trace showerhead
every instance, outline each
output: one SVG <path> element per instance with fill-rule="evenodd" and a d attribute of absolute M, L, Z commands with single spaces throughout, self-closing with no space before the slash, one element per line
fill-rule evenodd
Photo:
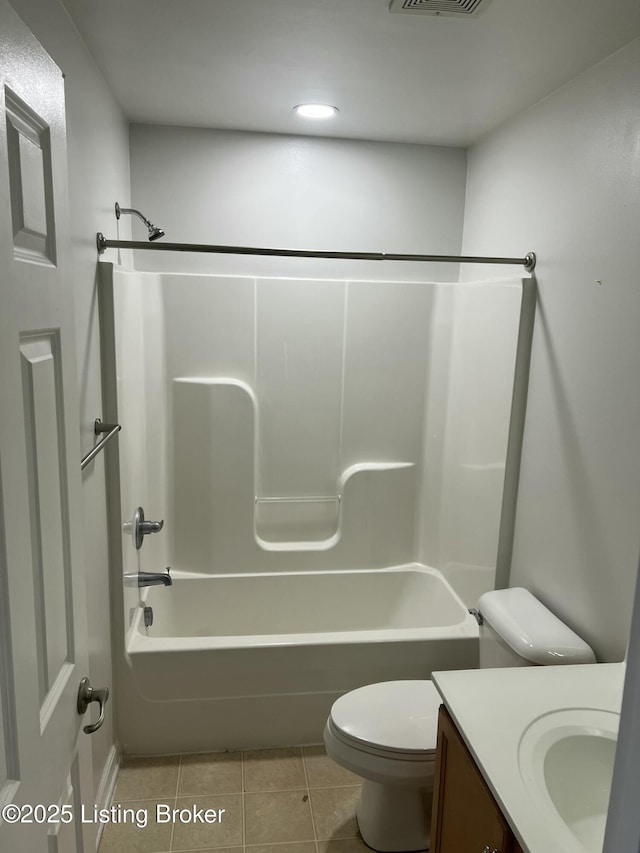
<path fill-rule="evenodd" d="M 131 208 L 121 208 L 117 202 L 115 204 L 115 214 L 117 219 L 120 219 L 121 214 L 132 214 L 138 216 L 148 228 L 148 238 L 150 242 L 161 238 L 166 235 L 164 231 L 156 226 L 139 211 Z"/>

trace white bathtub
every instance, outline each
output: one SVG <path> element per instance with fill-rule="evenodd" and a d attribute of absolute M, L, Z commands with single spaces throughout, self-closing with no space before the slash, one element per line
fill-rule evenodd
<path fill-rule="evenodd" d="M 140 608 L 126 644 L 132 678 L 148 707 L 132 714 L 129 728 L 138 730 L 124 743 L 125 751 L 137 753 L 213 749 L 321 742 L 322 728 L 332 701 L 347 690 L 380 680 L 429 677 L 433 670 L 477 667 L 477 623 L 439 572 L 417 564 L 374 570 L 207 576 L 177 574 L 171 587 L 149 587 L 145 603 L 153 609 L 153 626 L 145 628 Z M 164 732 L 158 716 L 165 716 Z"/>

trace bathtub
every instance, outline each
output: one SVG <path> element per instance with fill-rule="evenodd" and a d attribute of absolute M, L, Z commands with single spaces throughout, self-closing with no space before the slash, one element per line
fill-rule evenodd
<path fill-rule="evenodd" d="M 415 563 L 389 569 L 203 576 L 175 573 L 173 587 L 148 587 L 144 603 L 153 610 L 153 625 L 145 628 L 142 607 L 137 613 L 127 641 L 127 659 L 140 702 L 148 704 L 148 711 L 126 716 L 146 720 L 131 743 L 125 743 L 125 751 L 143 753 L 229 748 L 319 743 L 327 713 L 338 695 L 365 684 L 389 679 L 428 678 L 433 670 L 477 667 L 478 625 L 440 572 Z M 168 719 L 163 735 L 158 720 L 159 715 Z"/>

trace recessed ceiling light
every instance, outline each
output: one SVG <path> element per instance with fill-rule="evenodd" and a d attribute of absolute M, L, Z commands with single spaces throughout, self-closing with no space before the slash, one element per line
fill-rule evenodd
<path fill-rule="evenodd" d="M 326 104 L 308 103 L 304 104 L 300 104 L 294 107 L 293 111 L 304 118 L 319 119 L 324 119 L 332 117 L 338 112 L 338 108 L 334 106 Z"/>

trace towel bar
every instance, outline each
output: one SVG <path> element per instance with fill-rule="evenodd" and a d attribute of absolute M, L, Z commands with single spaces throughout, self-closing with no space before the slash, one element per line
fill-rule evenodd
<path fill-rule="evenodd" d="M 120 424 L 104 424 L 99 418 L 94 421 L 94 435 L 106 434 L 81 460 L 81 471 L 85 468 L 105 446 L 121 429 Z"/>

